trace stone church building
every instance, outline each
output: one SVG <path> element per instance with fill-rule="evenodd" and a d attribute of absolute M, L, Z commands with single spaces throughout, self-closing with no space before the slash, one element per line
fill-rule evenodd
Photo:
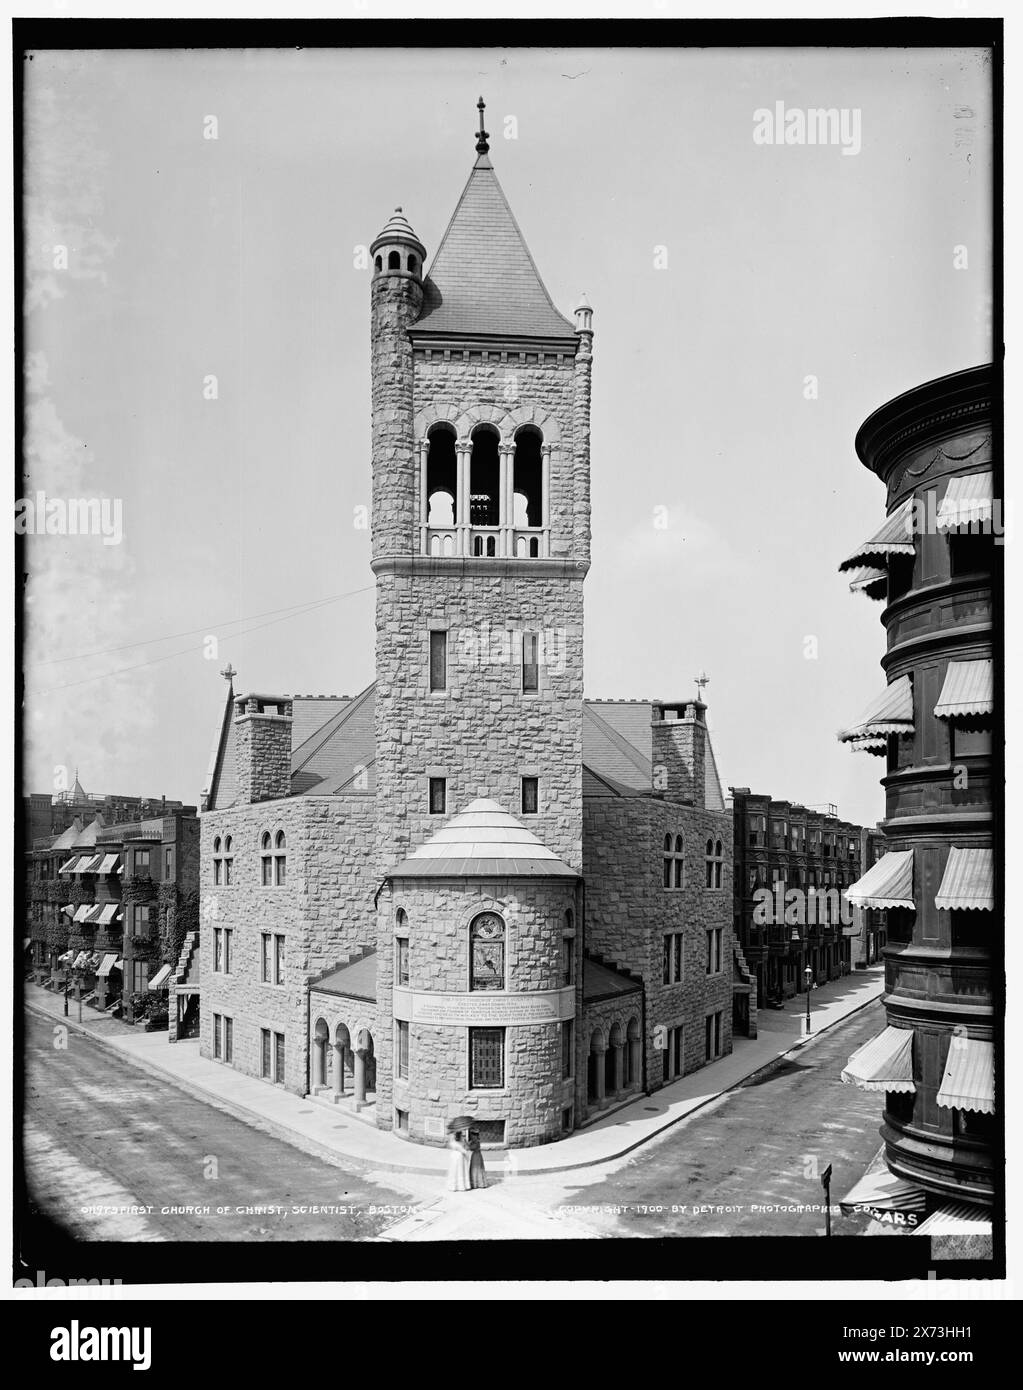
<path fill-rule="evenodd" d="M 732 836 L 701 701 L 585 701 L 583 695 L 583 585 L 590 562 L 590 412 L 593 312 L 583 298 L 570 321 L 552 304 L 493 169 L 481 109 L 476 161 L 427 275 L 427 251 L 399 208 L 372 244 L 372 566 L 376 581 L 376 681 L 354 699 L 230 693 L 202 798 L 202 1054 L 422 1143 L 442 1143 L 455 1115 L 472 1115 L 485 1142 L 518 1146 L 548 1142 L 731 1051 L 733 993 L 752 988 L 732 935 Z"/>

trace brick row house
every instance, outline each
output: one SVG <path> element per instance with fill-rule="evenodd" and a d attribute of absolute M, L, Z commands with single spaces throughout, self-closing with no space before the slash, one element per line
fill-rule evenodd
<path fill-rule="evenodd" d="M 551 1142 L 642 1092 L 655 1090 L 731 1051 L 734 992 L 755 989 L 733 950 L 731 895 L 732 837 L 702 703 L 583 700 L 583 583 L 590 563 L 589 466 L 592 312 L 584 297 L 570 322 L 551 302 L 495 175 L 481 118 L 476 162 L 426 277 L 424 246 L 399 208 L 371 245 L 372 566 L 376 579 L 376 681 L 358 696 L 314 698 L 229 690 L 202 803 L 201 1054 L 421 1143 L 442 1143 L 454 1116 L 471 1116 L 484 1141 L 515 1146 Z"/>
<path fill-rule="evenodd" d="M 741 787 L 729 789 L 733 818 L 734 850 L 734 930 L 757 981 L 759 999 L 765 1004 L 778 1003 L 806 990 L 806 968 L 811 969 L 811 985 L 821 985 L 850 972 L 854 964 L 867 964 L 868 945 L 859 945 L 869 934 L 863 910 L 847 903 L 846 891 L 866 870 L 876 833 L 827 813 Z M 806 911 L 785 910 L 785 894 L 793 890 L 802 897 Z M 766 892 L 771 898 L 770 911 L 756 911 Z M 877 927 L 873 927 L 873 960 L 877 960 Z"/>
<path fill-rule="evenodd" d="M 28 966 L 33 979 L 60 992 L 71 985 L 96 1007 L 115 1009 L 129 1021 L 140 1013 L 164 1013 L 171 966 L 176 964 L 183 936 L 198 929 L 199 823 L 194 807 L 133 822 L 107 826 L 100 815 L 84 826 L 79 819 L 48 843 L 38 843 L 28 855 L 30 929 Z M 160 991 L 163 999 L 146 998 Z"/>

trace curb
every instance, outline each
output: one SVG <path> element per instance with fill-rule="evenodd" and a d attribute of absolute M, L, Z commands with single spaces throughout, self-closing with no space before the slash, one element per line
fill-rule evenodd
<path fill-rule="evenodd" d="M 339 1167 L 346 1166 L 364 1172 L 380 1170 L 435 1175 L 439 1169 L 416 1169 L 376 1163 L 353 1156 L 308 1138 L 290 1127 L 269 1119 L 262 1114 L 239 1102 L 226 1100 L 173 1073 L 124 1051 L 106 1037 L 92 1032 L 86 1025 L 54 1015 L 27 1001 L 25 1007 L 37 1016 L 61 1024 L 89 1038 L 102 1048 L 149 1075 L 173 1085 L 182 1092 L 247 1124 L 256 1122 L 263 1131 L 311 1156 L 321 1158 Z"/>
<path fill-rule="evenodd" d="M 86 1025 L 54 1015 L 27 1000 L 25 1007 L 39 1017 L 53 1020 L 89 1037 L 99 1045 L 148 1074 L 171 1084 L 192 1097 L 221 1110 L 246 1123 L 258 1122 L 258 1126 L 275 1138 L 313 1156 L 322 1158 L 338 1167 L 350 1166 L 363 1173 L 380 1172 L 436 1177 L 442 1169 L 360 1158 L 308 1138 L 289 1126 L 270 1119 L 240 1102 L 226 1100 L 156 1064 L 125 1052 L 103 1035 L 92 1033 Z M 883 998 L 883 991 L 826 1025 L 809 1038 L 801 1038 L 765 1063 L 704 1099 L 683 1114 L 669 1119 L 662 1125 L 613 1153 L 561 1165 L 525 1170 L 503 1171 L 503 1176 L 524 1179 L 603 1165 L 623 1158 L 758 1077 L 768 1073 L 793 1054 L 804 1050 L 825 1034 Z"/>

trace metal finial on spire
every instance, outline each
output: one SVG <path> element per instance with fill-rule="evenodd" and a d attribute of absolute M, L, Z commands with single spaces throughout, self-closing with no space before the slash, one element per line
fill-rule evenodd
<path fill-rule="evenodd" d="M 698 688 L 697 699 L 702 701 L 703 696 L 706 685 L 709 684 L 710 678 L 706 675 L 705 671 L 701 670 L 698 676 L 693 679 Z"/>
<path fill-rule="evenodd" d="M 236 670 L 230 662 L 228 664 L 220 673 L 224 679 L 228 681 L 229 685 L 233 688 L 233 677 L 238 674 Z"/>
<path fill-rule="evenodd" d="M 478 101 L 477 105 L 479 112 L 479 128 L 477 141 L 475 147 L 478 153 L 483 154 L 489 152 L 488 133 L 484 128 L 484 119 L 485 103 L 481 95 Z"/>

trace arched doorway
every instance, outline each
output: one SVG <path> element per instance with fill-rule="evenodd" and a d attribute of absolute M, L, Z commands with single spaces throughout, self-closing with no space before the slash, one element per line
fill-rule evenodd
<path fill-rule="evenodd" d="M 354 1052 L 355 1056 L 354 1074 L 355 1106 L 359 1108 L 375 1101 L 376 1083 L 376 1066 L 373 1037 L 368 1028 L 363 1027 L 357 1030 Z"/>
<path fill-rule="evenodd" d="M 326 1088 L 328 1084 L 329 1058 L 329 1028 L 325 1019 L 320 1016 L 315 1023 L 313 1036 L 314 1054 L 312 1088 L 314 1093 L 321 1088 Z"/>
<path fill-rule="evenodd" d="M 336 1101 L 346 1094 L 346 1073 L 352 1073 L 353 1067 L 349 1029 L 341 1022 L 335 1029 L 333 1048 L 334 1057 L 333 1074 L 333 1094 Z"/>
<path fill-rule="evenodd" d="M 605 1093 L 605 1071 L 604 1056 L 606 1047 L 601 1029 L 595 1029 L 591 1036 L 588 1058 L 587 1081 L 587 1099 L 589 1104 L 599 1106 L 603 1104 Z"/>
<path fill-rule="evenodd" d="M 628 1021 L 626 1034 L 627 1042 L 625 1058 L 625 1084 L 627 1088 L 632 1088 L 640 1085 L 642 1069 L 640 1046 L 640 1027 L 638 1018 L 634 1016 Z"/>
<path fill-rule="evenodd" d="M 610 1095 L 615 1095 L 623 1089 L 623 1034 L 620 1024 L 615 1022 L 610 1030 L 608 1048 L 605 1058 L 605 1094 Z"/>

